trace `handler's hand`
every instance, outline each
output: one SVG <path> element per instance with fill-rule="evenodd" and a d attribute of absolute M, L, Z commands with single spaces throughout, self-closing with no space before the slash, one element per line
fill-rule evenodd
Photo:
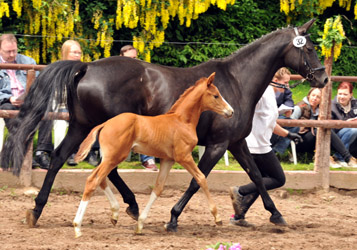
<path fill-rule="evenodd" d="M 297 133 L 293 133 L 289 132 L 287 136 L 287 138 L 288 138 L 294 141 L 296 143 L 294 144 L 302 143 L 303 141 L 302 137 L 298 134 Z"/>

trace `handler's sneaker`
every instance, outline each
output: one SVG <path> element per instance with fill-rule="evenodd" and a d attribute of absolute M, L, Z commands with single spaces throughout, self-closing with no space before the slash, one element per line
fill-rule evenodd
<path fill-rule="evenodd" d="M 233 214 L 230 219 L 230 224 L 235 226 L 246 227 L 253 227 L 254 229 L 255 225 L 251 223 L 250 223 L 244 219 L 235 219 Z"/>
<path fill-rule="evenodd" d="M 336 163 L 340 165 L 342 167 L 348 167 L 348 164 L 344 161 L 336 161 Z"/>
<path fill-rule="evenodd" d="M 348 163 L 348 167 L 357 168 L 357 162 L 356 158 L 352 157 L 351 157 L 350 161 Z"/>
<path fill-rule="evenodd" d="M 332 156 L 330 156 L 330 167 L 332 168 L 336 168 L 334 169 L 338 168 L 341 168 L 342 166 L 336 162 Z"/>
<path fill-rule="evenodd" d="M 149 159 L 149 160 L 142 163 L 142 166 L 146 169 L 154 171 L 157 171 L 158 169 L 156 165 L 154 160 L 153 159 Z"/>

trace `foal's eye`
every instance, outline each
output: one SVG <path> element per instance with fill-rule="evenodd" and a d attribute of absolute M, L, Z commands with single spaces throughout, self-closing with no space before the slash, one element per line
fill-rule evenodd
<path fill-rule="evenodd" d="M 219 96 L 218 95 L 214 95 L 214 97 L 216 100 Z"/>

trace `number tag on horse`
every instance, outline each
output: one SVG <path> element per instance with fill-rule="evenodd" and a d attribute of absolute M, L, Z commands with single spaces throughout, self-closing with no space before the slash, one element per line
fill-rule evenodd
<path fill-rule="evenodd" d="M 306 45 L 306 38 L 303 36 L 298 36 L 296 37 L 295 37 L 293 41 L 293 45 L 298 48 L 302 47 Z"/>

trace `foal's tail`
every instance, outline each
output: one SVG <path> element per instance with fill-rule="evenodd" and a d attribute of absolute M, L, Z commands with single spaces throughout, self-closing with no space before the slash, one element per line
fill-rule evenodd
<path fill-rule="evenodd" d="M 78 82 L 86 72 L 87 68 L 87 64 L 79 61 L 59 61 L 49 65 L 41 72 L 32 85 L 17 116 L 10 121 L 9 132 L 8 136 L 1 154 L 1 167 L 6 170 L 12 169 L 13 173 L 18 176 L 20 172 L 24 158 L 29 145 L 32 141 L 34 135 L 41 120 L 53 107 L 53 100 L 57 104 L 66 103 L 69 111 L 70 119 L 73 112 L 73 98 L 76 98 L 76 91 Z M 65 92 L 67 96 L 65 97 Z"/>
<path fill-rule="evenodd" d="M 105 123 L 103 123 L 93 128 L 84 141 L 82 142 L 78 151 L 76 154 L 74 159 L 76 163 L 83 161 L 87 156 L 90 151 L 92 146 L 95 142 L 98 135 L 101 129 L 104 127 Z"/>

